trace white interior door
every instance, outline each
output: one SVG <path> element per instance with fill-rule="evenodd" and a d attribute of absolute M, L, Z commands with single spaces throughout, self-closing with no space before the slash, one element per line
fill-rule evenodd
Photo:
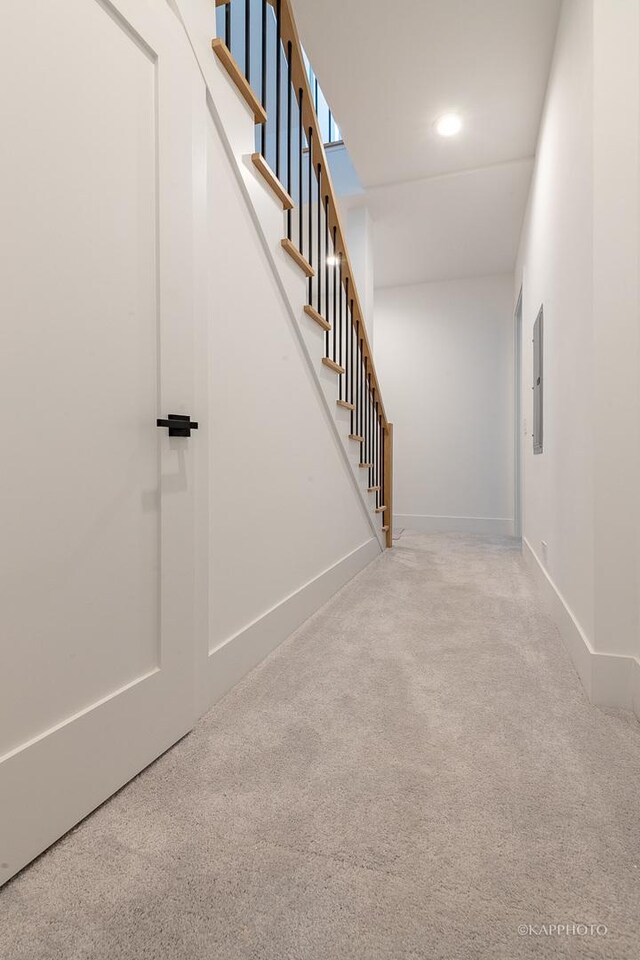
<path fill-rule="evenodd" d="M 0 408 L 2 412 L 0 495 L 0 883 L 6 880 L 187 731 L 194 721 L 193 506 L 193 456 L 198 437 L 172 439 L 155 422 L 169 413 L 199 415 L 193 407 L 193 118 L 205 100 L 181 26 L 164 0 L 11 0 L 3 5 L 0 35 L 0 116 L 3 134 L 0 166 Z"/>

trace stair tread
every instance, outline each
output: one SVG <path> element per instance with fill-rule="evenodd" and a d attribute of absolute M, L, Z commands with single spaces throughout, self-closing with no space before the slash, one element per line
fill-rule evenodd
<path fill-rule="evenodd" d="M 325 330 L 331 330 L 332 328 L 330 323 L 311 305 L 308 304 L 304 306 L 304 313 L 315 321 L 319 325 Z"/>
<path fill-rule="evenodd" d="M 294 205 L 293 200 L 281 182 L 266 161 L 261 153 L 255 153 L 251 155 L 252 163 L 272 191 L 280 201 L 285 210 L 292 209 Z"/>
<path fill-rule="evenodd" d="M 381 505 L 381 506 L 375 508 L 375 512 L 377 513 L 381 513 L 385 511 L 386 511 L 387 507 L 385 505 Z"/>
<path fill-rule="evenodd" d="M 322 357 L 322 363 L 331 369 L 336 373 L 341 375 L 345 373 L 345 368 L 340 365 L 330 358 L 328 357 Z"/>
<path fill-rule="evenodd" d="M 340 399 L 336 401 L 337 405 L 345 409 L 353 411 L 355 410 L 355 405 L 347 401 L 341 400 Z"/>
<path fill-rule="evenodd" d="M 376 486 L 374 486 L 368 487 L 368 492 L 375 492 L 380 491 L 381 487 L 378 485 Z"/>
<path fill-rule="evenodd" d="M 373 463 L 369 463 L 367 462 L 365 463 L 361 463 L 360 462 L 359 467 L 364 468 L 371 468 L 375 465 Z"/>
<path fill-rule="evenodd" d="M 308 278 L 314 277 L 315 273 L 313 268 L 300 252 L 290 239 L 285 238 L 281 240 L 281 246 L 297 264 L 302 270 Z"/>
<path fill-rule="evenodd" d="M 228 48 L 221 38 L 213 38 L 212 43 L 212 49 L 246 103 L 251 108 L 256 123 L 265 123 L 267 119 L 267 114 Z"/>
<path fill-rule="evenodd" d="M 382 529 L 383 532 L 387 532 L 389 529 L 389 525 L 383 525 L 381 529 Z"/>
<path fill-rule="evenodd" d="M 362 443 L 362 441 L 363 443 L 365 438 L 363 436 L 355 434 L 349 434 L 349 439 Z"/>

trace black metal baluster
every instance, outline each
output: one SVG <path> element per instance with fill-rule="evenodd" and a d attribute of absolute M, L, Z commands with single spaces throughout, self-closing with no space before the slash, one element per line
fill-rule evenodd
<path fill-rule="evenodd" d="M 361 341 L 361 348 L 363 359 L 362 395 L 361 398 L 361 425 L 360 434 L 365 437 L 365 449 L 366 447 L 366 411 L 365 407 L 366 399 L 367 363 L 367 359 L 364 355 L 364 338 Z M 362 459 L 366 462 L 366 456 Z"/>
<path fill-rule="evenodd" d="M 357 321 L 354 332 L 355 340 L 355 365 L 354 392 L 350 401 L 354 404 L 354 410 L 352 423 L 353 427 L 352 432 L 359 435 L 359 412 L 358 403 L 360 378 L 359 335 L 359 321 Z"/>
<path fill-rule="evenodd" d="M 369 432 L 370 454 L 368 462 L 372 465 L 369 469 L 369 486 L 373 485 L 374 444 L 373 425 L 373 393 L 371 379 L 370 377 L 369 386 Z"/>
<path fill-rule="evenodd" d="M 349 299 L 349 277 L 347 276 L 345 280 L 345 328 L 344 332 L 345 354 L 345 360 L 344 364 L 345 370 L 345 391 L 344 396 L 347 401 L 349 400 L 350 390 L 350 344 Z"/>
<path fill-rule="evenodd" d="M 231 4 L 230 0 L 225 4 L 225 44 L 230 51 L 231 49 Z"/>
<path fill-rule="evenodd" d="M 357 434 L 363 436 L 362 423 L 362 388 L 364 361 L 362 350 L 362 342 L 359 329 L 360 325 L 358 321 L 358 333 L 357 337 L 358 349 L 358 374 L 357 409 Z M 360 459 L 362 460 L 362 455 Z"/>
<path fill-rule="evenodd" d="M 382 442 L 384 435 L 382 428 L 382 413 L 378 413 L 378 443 L 379 447 L 378 460 L 378 477 L 377 482 L 380 489 L 378 493 L 380 500 L 378 504 L 379 507 L 384 507 L 384 501 L 382 498 L 382 471 L 384 467 L 384 462 L 382 458 Z"/>
<path fill-rule="evenodd" d="M 336 318 L 337 296 L 337 260 L 336 239 L 337 229 L 334 225 L 332 236 L 333 241 L 332 250 L 333 259 L 332 262 L 333 284 L 333 346 L 332 359 L 336 363 L 337 351 L 337 327 Z"/>
<path fill-rule="evenodd" d="M 371 401 L 371 434 L 372 456 L 371 481 L 370 485 L 375 485 L 375 461 L 376 455 L 375 432 L 375 390 L 372 388 Z"/>
<path fill-rule="evenodd" d="M 245 77 L 250 84 L 250 64 L 251 50 L 250 52 L 251 42 L 250 32 L 251 30 L 250 24 L 251 12 L 251 0 L 245 0 L 245 65 Z"/>
<path fill-rule="evenodd" d="M 383 467 L 381 473 L 380 486 L 381 484 L 381 504 L 386 506 L 385 491 L 385 475 L 384 466 Z M 385 444 L 386 440 L 384 428 L 381 433 L 381 450 L 382 464 L 384 465 L 385 449 Z"/>
<path fill-rule="evenodd" d="M 381 482 L 381 416 L 380 414 L 379 405 L 377 405 L 377 445 L 378 453 L 377 466 L 376 485 L 380 486 Z M 383 505 L 380 493 L 380 489 L 377 492 L 377 506 Z"/>
<path fill-rule="evenodd" d="M 361 459 L 363 463 L 368 463 L 368 447 L 367 424 L 367 380 L 368 376 L 367 369 L 367 363 L 365 358 L 364 365 L 364 369 L 362 397 L 362 424 L 360 433 L 364 438 L 364 442 L 362 446 L 363 455 Z"/>
<path fill-rule="evenodd" d="M 334 357 L 335 351 L 335 338 L 336 334 L 335 323 L 335 273 L 333 263 L 335 252 L 332 241 L 332 236 L 330 231 L 329 252 L 328 256 L 329 268 L 329 282 L 330 286 L 327 289 L 327 296 L 328 300 L 327 307 L 327 318 L 331 325 L 331 349 L 327 356 Z"/>
<path fill-rule="evenodd" d="M 377 485 L 377 475 L 378 455 L 379 451 L 378 446 L 377 417 L 377 402 L 374 398 L 373 413 L 373 440 L 374 454 L 373 461 L 374 465 L 373 470 L 373 485 Z M 378 491 L 376 491 L 375 502 L 376 508 L 378 505 Z"/>
<path fill-rule="evenodd" d="M 371 461 L 371 448 L 369 427 L 370 405 L 370 382 L 368 374 L 365 383 L 365 438 L 366 454 L 365 461 L 369 464 Z M 367 471 L 368 486 L 371 486 L 370 468 Z"/>
<path fill-rule="evenodd" d="M 368 426 L 369 432 L 369 456 L 367 462 L 368 463 L 372 464 L 369 468 L 369 486 L 373 487 L 373 420 L 372 414 L 373 410 L 373 394 L 371 390 L 371 377 L 369 377 L 369 422 Z"/>
<path fill-rule="evenodd" d="M 292 81 L 292 42 L 289 41 L 287 47 L 287 152 L 287 191 L 291 197 L 292 185 Z M 292 229 L 292 212 L 290 207 L 287 211 L 287 238 L 291 241 Z"/>
<path fill-rule="evenodd" d="M 299 140 L 298 186 L 298 244 L 299 252 L 303 255 L 303 149 L 304 145 L 303 124 L 303 89 L 299 88 L 298 94 L 299 100 L 299 128 L 298 132 Z"/>
<path fill-rule="evenodd" d="M 276 5 L 276 88 L 275 147 L 276 151 L 275 164 L 275 169 L 276 177 L 280 180 L 280 166 L 281 108 L 281 0 L 277 0 Z"/>
<path fill-rule="evenodd" d="M 266 114 L 267 108 L 267 8 L 268 0 L 262 0 L 261 23 L 261 103 Z M 266 157 L 266 132 L 267 124 L 264 123 L 260 125 L 260 135 L 261 153 L 263 157 Z"/>
<path fill-rule="evenodd" d="M 367 375 L 364 382 L 364 425 L 365 445 L 367 449 L 367 454 L 364 461 L 371 464 L 371 438 L 369 435 L 369 411 L 371 406 L 370 397 L 369 371 L 367 366 Z M 370 471 L 367 469 L 367 475 L 369 479 L 368 486 L 371 486 L 371 480 Z"/>
<path fill-rule="evenodd" d="M 368 372 L 365 381 L 365 451 L 366 449 L 365 461 L 368 465 L 371 461 L 370 440 L 369 426 L 370 406 L 370 382 Z M 371 484 L 370 469 L 367 470 L 368 486 L 372 485 Z"/>
<path fill-rule="evenodd" d="M 356 376 L 354 401 L 355 411 L 355 433 L 360 435 L 360 405 L 359 401 L 360 393 L 361 367 L 360 347 L 359 338 L 359 320 L 356 324 Z"/>
<path fill-rule="evenodd" d="M 351 433 L 354 434 L 355 430 L 354 399 L 355 365 L 355 360 L 356 350 L 354 350 L 354 345 L 355 331 L 353 319 L 353 312 L 354 302 L 351 298 L 350 305 L 350 322 L 349 329 L 351 345 L 351 367 L 350 390 L 350 395 L 348 399 L 352 406 L 351 415 Z"/>
<path fill-rule="evenodd" d="M 324 300 L 325 318 L 329 323 L 329 206 L 328 208 L 329 198 L 326 194 L 324 206 L 325 210 L 325 295 Z M 327 329 L 325 339 L 325 356 L 330 357 L 330 330 Z"/>
<path fill-rule="evenodd" d="M 309 161 L 308 166 L 308 261 L 311 267 L 313 267 L 313 217 L 312 213 L 313 209 L 313 139 L 313 128 L 309 126 L 308 133 Z M 308 282 L 308 302 L 311 306 L 313 302 L 313 277 L 309 277 Z"/>
<path fill-rule="evenodd" d="M 343 300 L 342 260 L 342 254 L 340 254 L 338 271 L 339 291 L 339 306 L 337 324 L 338 322 L 338 357 L 337 361 L 342 367 L 343 341 L 343 324 L 342 320 Z M 339 376 L 339 399 L 343 400 L 343 376 Z"/>
<path fill-rule="evenodd" d="M 379 446 L 378 423 L 378 403 L 376 399 L 374 403 L 374 416 L 373 420 L 374 434 L 374 474 L 373 485 L 378 485 L 378 479 Z M 376 491 L 376 507 L 379 507 L 378 498 L 378 491 Z"/>
<path fill-rule="evenodd" d="M 316 277 L 317 311 L 321 315 L 321 297 L 322 275 L 322 257 L 321 238 L 322 234 L 321 227 L 322 197 L 322 171 L 321 164 L 317 163 L 317 184 L 318 204 L 317 227 L 317 240 L 318 260 Z"/>
<path fill-rule="evenodd" d="M 380 454 L 381 450 L 380 439 L 380 416 L 379 405 L 377 402 L 376 407 L 376 420 L 377 442 L 377 458 L 376 481 L 376 485 L 380 487 Z M 381 506 L 382 502 L 379 495 L 381 491 L 377 491 L 377 507 Z"/>
<path fill-rule="evenodd" d="M 358 351 L 359 355 L 358 372 L 358 379 L 357 408 L 357 434 L 361 436 L 363 435 L 362 426 L 362 402 L 361 404 L 362 392 L 363 366 L 363 361 L 361 349 L 361 341 L 358 333 Z M 363 460 L 362 455 L 359 459 Z"/>

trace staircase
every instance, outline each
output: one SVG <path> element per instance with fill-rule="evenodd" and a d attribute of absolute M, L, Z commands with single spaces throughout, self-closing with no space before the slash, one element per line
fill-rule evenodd
<path fill-rule="evenodd" d="M 246 131 L 234 140 L 227 116 L 222 124 L 251 198 L 260 230 L 271 247 L 277 242 L 281 250 L 272 253 L 292 307 L 296 312 L 311 362 L 333 412 L 333 418 L 378 538 L 388 547 L 392 546 L 392 492 L 393 428 L 386 415 L 358 291 L 347 247 L 300 40 L 289 0 L 216 0 L 218 34 L 211 42 L 212 55 L 246 115 L 245 125 L 254 125 L 254 149 L 245 153 Z M 269 206 L 255 191 L 255 180 L 269 197 Z"/>

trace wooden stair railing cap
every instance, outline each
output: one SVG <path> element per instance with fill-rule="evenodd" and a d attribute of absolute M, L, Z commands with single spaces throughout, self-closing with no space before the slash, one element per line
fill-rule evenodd
<path fill-rule="evenodd" d="M 337 206 L 336 195 L 323 143 L 323 139 L 313 105 L 314 103 L 302 54 L 302 48 L 291 6 L 291 0 L 281 0 L 281 34 L 285 48 L 288 41 L 292 43 L 292 81 L 296 90 L 303 89 L 303 118 L 305 129 L 312 128 L 313 134 L 315 162 L 322 167 L 323 193 L 329 196 L 329 228 L 331 233 L 335 225 L 337 239 L 336 250 L 342 257 L 342 272 L 343 280 L 349 279 L 350 294 L 354 302 L 354 318 L 360 321 L 360 333 L 363 343 L 363 351 L 371 377 L 373 392 L 378 404 L 384 427 L 388 422 L 383 402 L 364 320 L 364 314 L 358 293 L 353 269 L 345 242 L 345 234 Z M 270 4 L 275 5 L 275 0 L 269 0 Z"/>

